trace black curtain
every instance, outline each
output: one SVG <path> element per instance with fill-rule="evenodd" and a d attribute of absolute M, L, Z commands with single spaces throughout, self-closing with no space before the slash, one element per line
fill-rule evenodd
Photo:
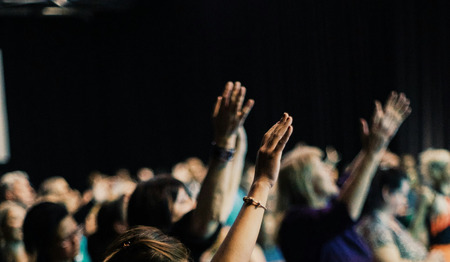
<path fill-rule="evenodd" d="M 15 169 L 27 170 L 36 185 L 47 176 L 64 175 L 74 187 L 84 187 L 87 174 L 94 169 L 109 173 L 124 166 L 134 172 L 138 167 L 146 166 L 169 172 L 172 165 L 190 156 L 197 156 L 207 162 L 212 134 L 210 117 L 215 98 L 219 95 L 226 81 L 241 81 L 248 89 L 247 97 L 256 99 L 256 104 L 245 125 L 249 138 L 248 160 L 254 161 L 262 135 L 285 111 L 294 116 L 294 133 L 287 149 L 300 142 L 321 147 L 332 145 L 342 154 L 342 164 L 348 163 L 360 149 L 358 118 L 371 119 L 375 99 L 384 101 L 391 90 L 405 92 L 411 100 L 413 112 L 399 131 L 390 148 L 398 154 L 411 153 L 415 155 L 429 147 L 449 148 L 449 112 L 446 100 L 449 96 L 449 2 L 444 0 L 376 1 L 333 1 L 317 0 L 183 1 L 142 1 L 129 10 L 96 13 L 92 16 L 29 16 L 5 15 L 0 18 L 0 47 L 3 51 L 7 104 L 11 144 L 11 161 L 0 168 L 4 172 Z"/>

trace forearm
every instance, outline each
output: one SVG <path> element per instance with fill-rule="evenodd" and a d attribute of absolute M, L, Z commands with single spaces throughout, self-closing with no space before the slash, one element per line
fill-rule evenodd
<path fill-rule="evenodd" d="M 385 148 L 380 150 L 374 151 L 369 151 L 364 154 L 363 155 L 360 162 L 353 169 L 350 176 L 344 185 L 339 198 L 342 202 L 346 204 L 350 217 L 354 220 L 358 219 L 360 215 L 366 198 L 369 190 L 372 179 L 377 169 L 383 153 L 384 153 Z"/>
<path fill-rule="evenodd" d="M 246 154 L 247 152 L 247 140 L 245 132 L 242 126 L 236 143 L 236 150 L 234 156 L 232 160 L 231 167 L 229 173 L 225 176 L 228 178 L 226 182 L 226 196 L 223 203 L 221 211 L 220 220 L 221 222 L 225 222 L 227 220 L 232 209 L 235 201 L 235 195 L 237 195 L 238 190 L 243 174 Z"/>
<path fill-rule="evenodd" d="M 226 199 L 230 198 L 228 187 L 233 166 L 232 160 L 224 159 L 213 153 L 210 158 L 208 172 L 203 182 L 198 198 L 197 206 L 194 212 L 192 222 L 192 229 L 193 233 L 199 236 L 208 236 L 215 232 L 219 222 L 224 218 L 221 215 Z M 221 143 L 216 144 L 221 148 L 231 149 L 231 143 L 228 145 Z"/>
<path fill-rule="evenodd" d="M 230 231 L 212 261 L 246 261 L 246 259 L 250 257 L 256 242 L 260 229 L 264 213 L 264 208 L 256 206 L 244 204 L 239 214 Z M 266 206 L 268 195 L 269 195 L 270 187 L 267 183 L 254 182 L 248 194 L 248 196 L 259 202 L 264 206 Z"/>
<path fill-rule="evenodd" d="M 420 198 L 417 210 L 414 213 L 414 217 L 409 228 L 408 229 L 412 236 L 420 241 L 425 245 L 428 246 L 428 240 L 426 236 L 426 227 L 425 220 L 427 213 L 428 208 L 429 206 L 427 201 L 424 196 Z"/>

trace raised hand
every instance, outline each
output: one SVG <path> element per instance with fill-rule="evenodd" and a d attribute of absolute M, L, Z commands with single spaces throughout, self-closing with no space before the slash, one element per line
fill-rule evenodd
<path fill-rule="evenodd" d="M 285 112 L 282 117 L 264 136 L 258 154 L 256 162 L 255 177 L 250 190 L 246 198 L 253 201 L 253 204 L 245 203 L 222 244 L 212 260 L 213 262 L 232 261 L 249 261 L 260 230 L 267 201 L 268 196 L 271 188 L 276 181 L 278 177 L 282 152 L 293 131 L 292 122 L 292 118 Z"/>
<path fill-rule="evenodd" d="M 372 124 L 369 130 L 364 120 L 361 120 L 363 132 L 363 142 L 366 138 L 367 147 L 373 150 L 379 150 L 387 145 L 395 134 L 402 123 L 409 115 L 411 113 L 410 102 L 403 93 L 398 94 L 393 91 L 387 100 L 384 107 L 384 109 L 379 101 L 375 101 L 375 111 L 372 120 Z M 364 133 L 366 133 L 366 137 L 364 137 Z"/>
<path fill-rule="evenodd" d="M 282 152 L 293 131 L 292 123 L 294 119 L 286 113 L 284 113 L 281 119 L 270 129 L 266 133 L 263 138 L 261 146 L 258 152 L 255 173 L 255 181 L 267 182 L 270 188 L 274 185 L 278 177 Z"/>
<path fill-rule="evenodd" d="M 344 185 L 339 196 L 340 200 L 347 205 L 349 214 L 352 219 L 357 220 L 361 213 L 364 202 L 367 196 L 371 181 L 390 142 L 400 126 L 411 112 L 410 102 L 402 92 L 399 96 L 396 92 L 392 92 L 388 98 L 383 109 L 380 102 L 376 100 L 374 114 L 372 119 L 372 123 L 370 127 L 364 119 L 360 119 L 361 125 L 361 132 L 362 150 L 353 161 L 350 168 L 351 174 Z"/>
<path fill-rule="evenodd" d="M 244 101 L 246 92 L 246 88 L 239 82 L 232 83 L 231 81 L 226 83 L 222 96 L 218 97 L 214 108 L 213 115 L 214 137 L 214 141 L 219 147 L 230 148 L 235 147 L 234 142 L 229 139 L 235 137 L 239 126 L 242 126 L 254 104 L 254 100 L 249 99 L 244 106 Z"/>

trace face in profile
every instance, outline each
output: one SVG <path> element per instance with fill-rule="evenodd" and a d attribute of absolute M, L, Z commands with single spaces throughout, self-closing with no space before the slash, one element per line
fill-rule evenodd
<path fill-rule="evenodd" d="M 339 189 L 335 182 L 334 174 L 331 168 L 318 158 L 315 158 L 312 162 L 312 182 L 315 193 L 319 196 L 327 198 L 337 195 L 339 193 Z"/>
<path fill-rule="evenodd" d="M 50 252 L 54 255 L 54 261 L 60 261 L 71 260 L 76 257 L 79 252 L 80 248 L 80 243 L 83 231 L 81 226 L 80 228 L 75 221 L 72 216 L 66 216 L 59 224 L 57 230 L 55 238 L 55 242 Z"/>
<path fill-rule="evenodd" d="M 385 200 L 387 204 L 389 209 L 393 215 L 400 216 L 402 216 L 406 214 L 408 203 L 408 196 L 410 188 L 408 181 L 405 178 L 401 183 L 400 187 L 394 191 L 386 194 Z"/>
<path fill-rule="evenodd" d="M 19 179 L 13 184 L 12 193 L 14 196 L 14 200 L 19 202 L 23 204 L 28 207 L 29 207 L 34 204 L 35 200 L 35 192 L 29 182 L 27 178 L 22 178 L 20 179 Z"/>

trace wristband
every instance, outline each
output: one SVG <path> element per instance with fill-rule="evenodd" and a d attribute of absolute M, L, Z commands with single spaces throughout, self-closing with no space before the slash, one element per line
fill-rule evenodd
<path fill-rule="evenodd" d="M 228 149 L 221 147 L 219 147 L 214 141 L 212 144 L 212 157 L 218 159 L 222 162 L 226 162 L 230 161 L 233 157 L 235 152 L 235 149 Z"/>

